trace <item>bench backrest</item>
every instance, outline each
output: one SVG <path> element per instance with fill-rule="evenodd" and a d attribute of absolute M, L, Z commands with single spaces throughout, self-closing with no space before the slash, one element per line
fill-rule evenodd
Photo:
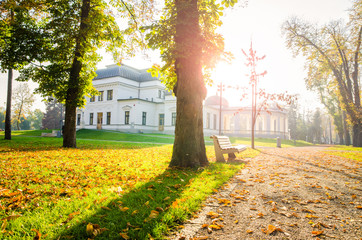
<path fill-rule="evenodd" d="M 224 149 L 222 148 L 228 148 L 232 146 L 230 141 L 229 137 L 225 136 L 215 136 L 215 135 L 212 137 L 216 138 L 220 147 L 220 148 Z"/>

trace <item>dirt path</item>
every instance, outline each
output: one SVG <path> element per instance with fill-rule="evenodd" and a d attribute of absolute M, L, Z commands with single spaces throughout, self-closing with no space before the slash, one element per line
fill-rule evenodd
<path fill-rule="evenodd" d="M 306 147 L 303 148 L 263 149 L 258 157 L 247 161 L 246 168 L 239 174 L 230 180 L 223 189 L 216 193 L 207 200 L 204 207 L 196 218 L 187 223 L 182 231 L 171 238 L 176 239 L 322 239 L 362 239 L 362 163 L 331 155 L 321 152 L 325 149 L 318 147 Z"/>

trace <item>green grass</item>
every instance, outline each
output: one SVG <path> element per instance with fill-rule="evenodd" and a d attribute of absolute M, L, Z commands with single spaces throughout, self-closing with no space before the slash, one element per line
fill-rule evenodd
<path fill-rule="evenodd" d="M 324 151 L 329 154 L 351 159 L 362 162 L 362 147 L 345 146 L 341 145 L 336 145 L 338 146 L 330 147 L 329 146 L 328 151 Z"/>
<path fill-rule="evenodd" d="M 276 139 L 274 138 L 255 138 L 255 146 L 268 147 L 276 147 Z M 296 143 L 295 145 L 293 140 L 288 140 L 282 139 L 282 147 L 294 147 L 311 146 L 314 144 L 307 142 L 299 140 L 296 141 Z M 251 142 L 250 138 L 230 137 L 230 141 L 235 144 L 249 145 L 252 143 Z"/>
<path fill-rule="evenodd" d="M 125 133 L 119 131 L 93 130 L 82 129 L 82 130 L 77 131 L 77 139 L 109 140 L 110 141 L 121 141 L 154 143 L 169 144 L 173 144 L 174 140 L 174 135 L 154 134 Z M 271 139 L 267 138 L 255 138 L 255 146 L 266 147 L 276 147 L 276 139 L 274 138 Z M 28 131 L 14 131 L 11 133 L 15 136 L 40 136 L 42 132 L 51 132 L 51 130 L 32 130 Z M 295 146 L 294 141 L 290 140 L 286 140 L 282 139 L 282 147 L 293 147 L 310 146 L 314 144 L 306 142 L 305 141 L 297 140 Z M 251 145 L 251 141 L 250 138 L 230 137 L 230 141 L 234 144 Z M 205 145 L 213 145 L 211 137 L 205 137 Z M 0 133 L 0 136 L 4 134 Z"/>
<path fill-rule="evenodd" d="M 34 239 L 37 231 L 48 239 L 83 239 L 92 238 L 98 233 L 97 239 L 122 239 L 120 234 L 135 239 L 163 238 L 164 234 L 176 228 L 200 208 L 203 200 L 242 168 L 243 164 L 223 164 L 211 162 L 209 167 L 196 170 L 185 170 L 169 169 L 168 166 L 172 151 L 172 145 L 160 145 L 136 143 L 125 143 L 113 141 L 77 140 L 77 149 L 61 149 L 62 138 L 23 137 L 25 133 L 40 136 L 38 131 L 14 132 L 11 141 L 0 139 L 0 220 L 0 239 Z M 254 150 L 249 149 L 236 155 L 240 158 L 253 157 L 259 153 Z M 210 160 L 215 159 L 213 146 L 206 146 L 207 155 Z"/>

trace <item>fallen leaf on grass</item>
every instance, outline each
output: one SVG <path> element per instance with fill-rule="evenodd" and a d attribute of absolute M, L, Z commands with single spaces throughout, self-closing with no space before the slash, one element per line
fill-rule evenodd
<path fill-rule="evenodd" d="M 93 237 L 94 237 L 108 230 L 107 228 L 99 228 L 101 227 L 97 224 L 88 223 L 86 227 L 86 232 L 88 236 Z"/>
<path fill-rule="evenodd" d="M 2 221 L 6 220 L 10 221 L 8 220 L 13 220 L 22 216 L 23 215 L 11 215 L 7 217 L 1 219 Z"/>
<path fill-rule="evenodd" d="M 254 232 L 254 231 L 249 229 L 245 232 L 249 234 L 250 234 Z"/>
<path fill-rule="evenodd" d="M 149 216 L 149 218 L 157 218 L 157 217 L 159 214 L 159 212 L 154 210 L 152 210 Z"/>
<path fill-rule="evenodd" d="M 128 233 L 119 233 L 122 238 L 128 240 L 129 238 L 130 237 L 126 234 Z"/>
<path fill-rule="evenodd" d="M 268 228 L 266 229 L 261 229 L 265 234 L 269 235 L 276 232 L 285 232 L 280 228 L 276 227 L 272 225 L 268 225 Z"/>
<path fill-rule="evenodd" d="M 130 208 L 126 207 L 123 207 L 121 206 L 119 207 L 122 212 L 124 212 L 128 210 Z"/>
<path fill-rule="evenodd" d="M 36 234 L 34 238 L 32 239 L 35 240 L 40 240 L 42 235 L 37 229 L 32 229 L 32 231 L 36 232 Z"/>
<path fill-rule="evenodd" d="M 311 214 L 308 214 L 304 217 L 309 218 L 317 218 L 319 217 Z"/>

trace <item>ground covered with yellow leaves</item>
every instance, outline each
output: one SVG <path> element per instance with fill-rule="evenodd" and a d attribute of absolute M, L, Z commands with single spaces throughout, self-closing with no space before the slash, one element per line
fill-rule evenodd
<path fill-rule="evenodd" d="M 226 185 L 207 200 L 203 209 L 196 218 L 188 222 L 183 230 L 170 238 L 177 239 L 277 239 L 362 239 L 362 163 L 358 161 L 328 154 L 323 147 L 304 147 L 306 148 L 262 149 L 259 156 L 248 161 L 244 170 L 229 181 Z"/>

